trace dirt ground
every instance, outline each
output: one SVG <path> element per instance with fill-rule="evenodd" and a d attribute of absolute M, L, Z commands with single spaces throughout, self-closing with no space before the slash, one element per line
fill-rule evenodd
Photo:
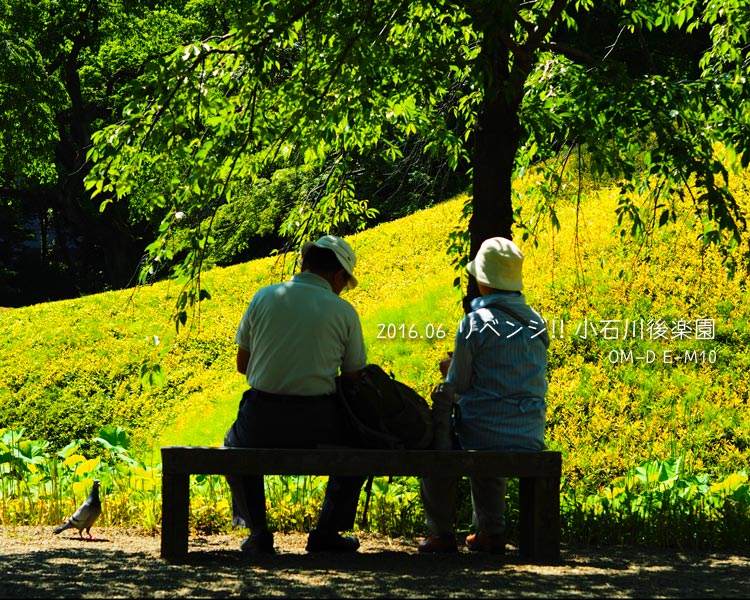
<path fill-rule="evenodd" d="M 747 598 L 750 594 L 750 558 L 749 554 L 700 554 L 661 550 L 612 547 L 602 548 L 562 548 L 561 561 L 552 565 L 525 564 L 512 546 L 505 556 L 488 556 L 462 551 L 454 555 L 419 555 L 416 540 L 387 538 L 375 535 L 360 535 L 361 549 L 354 555 L 308 554 L 304 551 L 305 534 L 275 534 L 276 556 L 245 558 L 239 551 L 240 534 L 191 537 L 187 564 L 168 564 L 159 557 L 160 538 L 128 530 L 94 528 L 95 540 L 80 540 L 75 530 L 53 536 L 51 528 L 31 527 L 0 527 L 0 598 L 214 598 L 239 597 L 326 598 L 551 598 Z"/>

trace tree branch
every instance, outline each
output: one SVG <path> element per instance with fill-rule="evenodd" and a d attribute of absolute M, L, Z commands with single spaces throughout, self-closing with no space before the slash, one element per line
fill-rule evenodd
<path fill-rule="evenodd" d="M 541 43 L 540 49 L 545 50 L 568 57 L 576 63 L 592 66 L 602 63 L 604 59 L 600 59 L 591 54 L 569 45 L 556 42 Z"/>
<path fill-rule="evenodd" d="M 546 16 L 538 23 L 534 31 L 530 33 L 528 38 L 523 45 L 524 52 L 531 53 L 537 50 L 554 25 L 559 19 L 569 0 L 554 0 L 553 4 Z"/>

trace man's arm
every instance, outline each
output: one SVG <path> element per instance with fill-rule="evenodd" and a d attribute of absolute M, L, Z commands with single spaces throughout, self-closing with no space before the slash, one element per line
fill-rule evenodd
<path fill-rule="evenodd" d="M 250 352 L 238 346 L 236 358 L 236 367 L 238 372 L 244 375 L 248 374 L 247 373 L 247 369 L 249 364 L 250 356 Z"/>

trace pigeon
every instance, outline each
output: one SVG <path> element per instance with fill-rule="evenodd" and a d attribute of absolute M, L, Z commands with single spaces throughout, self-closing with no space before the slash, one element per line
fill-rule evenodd
<path fill-rule="evenodd" d="M 83 540 L 82 531 L 85 529 L 88 535 L 88 539 L 92 539 L 90 529 L 102 511 L 99 495 L 99 490 L 100 480 L 95 478 L 91 492 L 86 499 L 70 518 L 64 523 L 54 529 L 54 535 L 71 528 L 75 528 L 79 530 L 79 535 Z"/>

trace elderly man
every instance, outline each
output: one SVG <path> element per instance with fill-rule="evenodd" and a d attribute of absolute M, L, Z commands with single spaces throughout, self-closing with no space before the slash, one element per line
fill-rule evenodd
<path fill-rule="evenodd" d="M 226 435 L 224 444 L 231 447 L 312 448 L 323 445 L 349 445 L 348 432 L 336 393 L 336 377 L 356 378 L 367 363 L 360 321 L 355 309 L 339 294 L 358 285 L 354 272 L 356 257 L 350 245 L 341 238 L 329 235 L 303 245 L 301 271 L 286 282 L 261 288 L 253 297 L 242 318 L 236 334 L 238 371 L 246 376 L 250 389 L 244 393 L 236 420 Z M 339 533 L 353 527 L 360 490 L 366 478 L 330 476 L 318 521 L 308 537 L 307 551 L 354 552 L 360 547 L 357 538 Z M 273 536 L 267 525 L 263 476 L 251 477 L 227 477 L 233 500 L 233 524 L 250 528 L 251 534 L 241 545 L 242 552 L 249 554 L 274 553 Z"/>

